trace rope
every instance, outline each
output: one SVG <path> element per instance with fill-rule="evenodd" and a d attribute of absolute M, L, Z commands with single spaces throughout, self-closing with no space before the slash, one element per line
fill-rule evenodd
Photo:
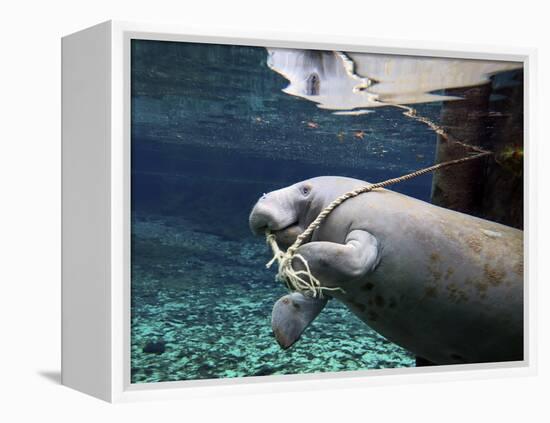
<path fill-rule="evenodd" d="M 266 231 L 266 241 L 273 251 L 273 257 L 265 266 L 269 268 L 278 261 L 278 272 L 276 276 L 276 280 L 284 283 L 289 290 L 306 293 L 315 298 L 322 298 L 324 290 L 344 290 L 338 287 L 334 288 L 323 287 L 320 282 L 311 272 L 306 259 L 295 252 L 303 243 L 321 224 L 333 210 L 347 200 L 361 194 L 409 180 L 417 177 L 443 168 L 460 164 L 492 154 L 491 152 L 464 143 L 451 137 L 439 126 L 424 117 L 417 115 L 416 110 L 408 106 L 394 104 L 392 105 L 406 110 L 403 114 L 426 124 L 437 133 L 449 141 L 460 144 L 477 152 L 477 154 L 436 164 L 399 177 L 368 185 L 346 193 L 331 202 L 306 229 L 285 252 L 280 249 L 276 241 L 276 236 L 269 231 Z M 305 269 L 296 271 L 291 264 L 294 259 L 299 260 Z"/>
<path fill-rule="evenodd" d="M 441 137 L 450 142 L 461 145 L 466 148 L 470 149 L 479 153 L 482 153 L 493 154 L 479 147 L 468 144 L 461 141 L 457 139 L 450 134 L 445 131 L 444 128 L 436 124 L 427 118 L 422 116 L 418 115 L 416 110 L 409 106 L 398 104 L 394 104 L 386 103 L 398 108 L 404 109 L 403 115 L 425 124 L 428 126 Z"/>
<path fill-rule="evenodd" d="M 273 258 L 267 263 L 266 267 L 269 268 L 276 260 L 278 263 L 278 272 L 276 276 L 276 280 L 285 284 L 290 291 L 296 291 L 306 293 L 313 297 L 322 297 L 322 290 L 339 290 L 344 291 L 340 288 L 335 288 L 321 287 L 320 281 L 312 274 L 307 261 L 303 256 L 294 252 L 290 253 L 289 250 L 285 252 L 280 249 L 276 241 L 275 235 L 267 231 L 266 234 L 267 243 L 271 246 L 274 254 Z M 305 270 L 297 271 L 292 267 L 292 260 L 297 259 L 303 264 Z"/>

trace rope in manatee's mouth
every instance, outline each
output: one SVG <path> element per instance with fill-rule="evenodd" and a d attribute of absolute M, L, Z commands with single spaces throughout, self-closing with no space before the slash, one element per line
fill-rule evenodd
<path fill-rule="evenodd" d="M 270 268 L 277 260 L 278 264 L 278 272 L 276 276 L 276 280 L 285 284 L 288 290 L 293 291 L 297 291 L 311 296 L 315 298 L 317 297 L 321 298 L 323 290 L 339 290 L 343 292 L 345 291 L 338 287 L 334 288 L 321 286 L 321 282 L 313 275 L 306 259 L 301 255 L 296 253 L 295 249 L 288 248 L 286 252 L 280 249 L 276 240 L 276 235 L 269 230 L 266 230 L 266 241 L 273 251 L 273 258 L 266 264 L 266 268 Z M 304 270 L 295 270 L 292 264 L 293 259 L 297 259 L 303 266 Z"/>

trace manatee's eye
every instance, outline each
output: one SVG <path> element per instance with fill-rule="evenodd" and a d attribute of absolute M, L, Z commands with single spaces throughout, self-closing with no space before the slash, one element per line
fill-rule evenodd
<path fill-rule="evenodd" d="M 260 200 L 264 200 L 267 196 L 266 192 L 265 194 L 264 192 L 260 198 Z"/>
<path fill-rule="evenodd" d="M 305 186 L 302 186 L 300 190 L 301 190 L 301 193 L 305 196 L 309 195 L 309 194 L 311 190 L 309 186 L 303 185 Z"/>

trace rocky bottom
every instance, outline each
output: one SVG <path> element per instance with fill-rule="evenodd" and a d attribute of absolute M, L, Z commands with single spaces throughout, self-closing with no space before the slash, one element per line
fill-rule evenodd
<path fill-rule="evenodd" d="M 265 263 L 270 259 L 268 249 L 261 239 L 244 236 L 217 236 L 211 231 L 205 232 L 201 226 L 180 218 L 161 216 L 134 216 L 132 221 L 131 354 L 131 382 L 138 383 L 285 374 L 295 374 L 403 367 L 413 367 L 415 362 L 413 355 L 377 334 L 336 301 L 331 301 L 294 346 L 285 351 L 280 348 L 271 331 L 270 318 L 272 306 L 277 299 L 286 293 L 284 287 L 274 281 L 274 270 L 265 269 Z"/>

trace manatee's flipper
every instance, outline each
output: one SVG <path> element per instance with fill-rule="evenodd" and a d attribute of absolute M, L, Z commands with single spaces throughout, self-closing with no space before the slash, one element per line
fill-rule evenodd
<path fill-rule="evenodd" d="M 272 329 L 279 344 L 283 349 L 287 349 L 296 342 L 307 327 L 317 316 L 327 304 L 327 298 L 314 298 L 295 292 L 282 297 L 275 303 L 272 313 Z"/>
<path fill-rule="evenodd" d="M 344 244 L 324 241 L 309 242 L 299 247 L 296 253 L 306 260 L 312 274 L 318 277 L 324 286 L 337 287 L 343 283 L 363 276 L 376 268 L 380 259 L 378 241 L 372 234 L 362 230 L 353 230 L 347 236 Z M 294 259 L 292 264 L 295 270 L 304 270 L 304 266 L 301 260 Z"/>

